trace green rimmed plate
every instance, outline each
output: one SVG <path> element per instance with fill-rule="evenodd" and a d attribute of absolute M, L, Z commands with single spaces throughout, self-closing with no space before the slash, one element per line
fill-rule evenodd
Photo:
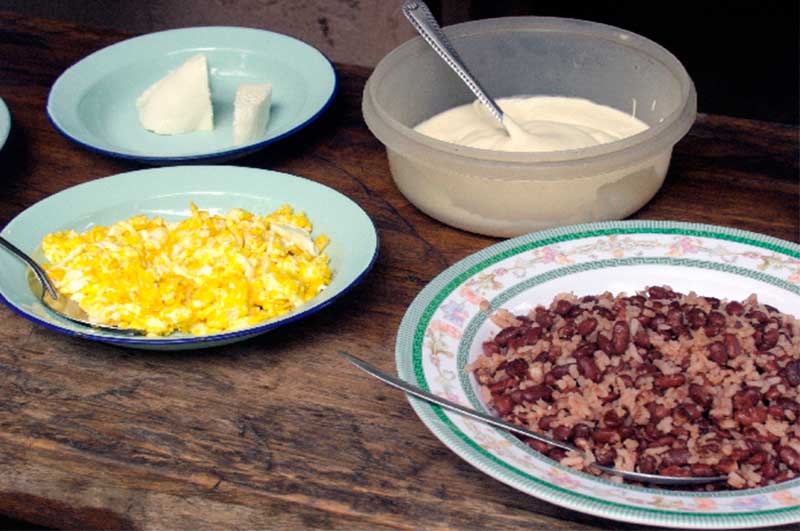
<path fill-rule="evenodd" d="M 50 120 L 59 132 L 83 147 L 115 157 L 134 159 L 156 164 L 199 159 L 227 159 L 252 152 L 300 130 L 318 117 L 332 101 L 337 88 L 336 74 L 330 61 L 319 50 L 293 37 L 258 29 L 237 27 L 193 27 L 157 32 L 129 39 L 94 52 L 66 70 L 55 82 L 48 96 L 47 111 Z M 148 87 L 197 53 L 203 53 L 208 57 L 209 81 L 214 112 L 214 130 L 176 135 L 159 135 L 144 129 L 139 122 L 136 100 Z M 240 83 L 271 83 L 273 88 L 270 118 L 265 131 L 250 144 L 239 146 L 233 144 L 233 105 L 236 89 Z"/>
<path fill-rule="evenodd" d="M 708 225 L 653 221 L 628 221 L 581 225 L 534 233 L 499 243 L 462 260 L 435 278 L 415 299 L 401 323 L 396 346 L 396 359 L 399 376 L 435 393 L 479 410 L 488 411 L 477 395 L 477 386 L 464 367 L 481 353 L 481 344 L 495 327 L 487 317 L 500 306 L 522 314 L 538 304 L 548 304 L 557 293 L 633 292 L 651 284 L 667 284 L 683 292 L 694 291 L 704 295 L 742 299 L 755 292 L 761 301 L 800 316 L 800 245 L 759 234 Z M 561 506 L 601 517 L 642 524 L 689 528 L 734 528 L 768 526 L 800 522 L 800 480 L 760 489 L 714 493 L 689 493 L 622 485 L 571 470 L 537 454 L 509 434 L 466 419 L 412 398 L 411 404 L 424 423 L 449 448 L 483 472 L 519 490 Z M 483 298 L 491 302 L 487 312 L 479 308 Z"/>
<path fill-rule="evenodd" d="M 325 290 L 291 312 L 257 325 L 234 331 L 202 336 L 175 334 L 164 337 L 129 336 L 121 333 L 84 326 L 62 318 L 45 307 L 28 286 L 24 264 L 8 252 L 0 251 L 0 298 L 15 312 L 36 323 L 61 333 L 121 346 L 163 350 L 192 349 L 222 345 L 245 339 L 298 320 L 327 306 L 358 284 L 370 270 L 377 256 L 378 242 L 377 232 L 368 215 L 353 201 L 331 188 L 310 180 L 280 172 L 232 166 L 177 166 L 134 171 L 95 180 L 61 191 L 37 203 L 16 216 L 0 233 L 4 237 L 38 260 L 43 261 L 40 245 L 43 237 L 52 232 L 71 229 L 82 232 L 96 225 L 107 225 L 141 214 L 161 217 L 171 222 L 190 216 L 190 201 L 213 214 L 224 213 L 233 208 L 241 208 L 263 216 L 287 203 L 297 211 L 305 211 L 314 227 L 313 235 L 324 234 L 331 240 L 326 249 L 333 275 L 331 282 Z"/>

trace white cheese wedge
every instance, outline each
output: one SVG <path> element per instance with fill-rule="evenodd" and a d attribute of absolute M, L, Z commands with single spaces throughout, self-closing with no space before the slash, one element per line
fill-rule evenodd
<path fill-rule="evenodd" d="M 143 127 L 155 133 L 167 135 L 179 134 L 197 131 L 211 131 L 213 127 L 213 111 L 209 86 L 207 60 L 205 54 L 196 54 L 182 65 L 149 87 L 138 99 L 136 104 L 139 112 L 139 118 Z"/>
<path fill-rule="evenodd" d="M 318 254 L 315 244 L 309 233 L 301 228 L 290 225 L 277 223 L 271 223 L 271 229 L 286 243 L 293 244 L 310 255 L 317 256 Z"/>
<path fill-rule="evenodd" d="M 263 133 L 269 120 L 272 90 L 271 84 L 242 84 L 237 88 L 234 105 L 234 113 L 233 124 L 235 145 L 241 145 L 255 142 Z"/>

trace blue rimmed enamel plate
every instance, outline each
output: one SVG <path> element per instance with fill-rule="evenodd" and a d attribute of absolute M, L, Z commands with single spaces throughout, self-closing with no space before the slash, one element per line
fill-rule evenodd
<path fill-rule="evenodd" d="M 11 126 L 11 119 L 9 111 L 4 101 L 0 97 L 0 150 L 3 147 L 9 135 Z"/>
<path fill-rule="evenodd" d="M 761 301 L 793 315 L 800 315 L 800 245 L 758 234 L 708 225 L 655 221 L 632 221 L 589 224 L 542 231 L 505 241 L 463 259 L 435 278 L 415 299 L 402 321 L 396 344 L 397 371 L 402 378 L 436 394 L 486 412 L 477 386 L 465 366 L 480 355 L 482 342 L 499 329 L 488 318 L 500 306 L 516 314 L 524 314 L 538 304 L 548 305 L 557 293 L 596 294 L 604 291 L 632 293 L 650 285 L 669 285 L 680 291 L 741 300 L 755 292 Z M 670 491 L 615 483 L 566 468 L 537 453 L 509 434 L 411 398 L 412 406 L 425 424 L 450 449 L 483 472 L 526 493 L 567 508 L 614 520 L 681 528 L 737 528 L 800 523 L 800 479 L 764 488 L 710 493 Z M 480 309 L 483 300 L 490 302 L 488 310 Z"/>
<path fill-rule="evenodd" d="M 307 44 L 289 36 L 262 30 L 234 27 L 196 27 L 158 32 L 126 40 L 95 52 L 69 68 L 55 82 L 48 97 L 47 111 L 52 123 L 66 137 L 87 148 L 113 156 L 140 160 L 156 164 L 197 159 L 230 158 L 252 152 L 295 132 L 312 122 L 328 106 L 336 91 L 337 81 L 332 64 L 321 52 Z M 145 89 L 194 55 L 203 52 L 208 58 L 210 86 L 214 111 L 214 130 L 175 135 L 159 135 L 146 130 L 139 123 L 136 101 Z M 271 83 L 273 87 L 270 121 L 262 135 L 250 144 L 234 147 L 232 126 L 233 104 L 236 88 L 240 83 Z"/>
<path fill-rule="evenodd" d="M 371 268 L 377 255 L 378 245 L 377 233 L 369 217 L 357 204 L 337 191 L 310 180 L 279 172 L 231 166 L 177 166 L 128 172 L 88 182 L 57 193 L 28 208 L 12 220 L 0 234 L 38 260 L 42 260 L 40 242 L 45 235 L 55 231 L 72 229 L 80 232 L 96 225 L 107 225 L 140 214 L 164 217 L 168 222 L 189 217 L 191 201 L 201 209 L 216 214 L 239 208 L 263 215 L 285 204 L 306 213 L 314 225 L 314 235 L 325 234 L 331 239 L 326 249 L 333 274 L 332 282 L 322 293 L 291 312 L 262 324 L 231 332 L 202 336 L 175 334 L 164 337 L 138 337 L 86 327 L 62 318 L 47 309 L 29 288 L 26 278 L 26 267 L 9 253 L 0 252 L 0 297 L 18 314 L 55 331 L 103 342 L 132 347 L 165 350 L 210 347 L 246 339 L 302 318 L 327 306 L 358 284 Z"/>

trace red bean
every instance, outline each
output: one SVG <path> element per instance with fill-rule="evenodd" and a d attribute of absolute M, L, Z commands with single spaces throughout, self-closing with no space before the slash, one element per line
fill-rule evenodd
<path fill-rule="evenodd" d="M 567 324 L 559 329 L 558 334 L 561 339 L 570 339 L 575 333 L 574 325 Z"/>
<path fill-rule="evenodd" d="M 737 392 L 733 397 L 733 406 L 738 409 L 751 408 L 761 401 L 761 393 L 756 389 L 752 387 L 746 387 L 746 388 Z"/>
<path fill-rule="evenodd" d="M 710 338 L 713 337 L 718 336 L 721 331 L 721 327 L 712 325 L 708 325 L 704 327 L 704 329 L 705 335 Z"/>
<path fill-rule="evenodd" d="M 776 347 L 779 337 L 779 330 L 776 328 L 770 328 L 764 332 L 760 343 L 759 348 L 766 350 Z"/>
<path fill-rule="evenodd" d="M 588 439 L 591 433 L 591 429 L 588 425 L 579 423 L 574 426 L 574 440 L 581 439 Z"/>
<path fill-rule="evenodd" d="M 667 314 L 667 324 L 674 328 L 683 325 L 683 314 L 681 310 L 674 308 L 669 310 Z"/>
<path fill-rule="evenodd" d="M 721 448 L 720 444 L 716 442 L 709 442 L 699 447 L 699 451 L 704 454 L 716 454 L 720 452 Z"/>
<path fill-rule="evenodd" d="M 593 451 L 597 462 L 602 465 L 607 466 L 613 465 L 616 457 L 617 453 L 615 449 L 610 447 L 603 447 Z"/>
<path fill-rule="evenodd" d="M 651 344 L 648 333 L 641 327 L 634 336 L 633 341 L 636 346 L 642 348 L 649 348 Z"/>
<path fill-rule="evenodd" d="M 526 444 L 538 452 L 545 454 L 548 452 L 551 446 L 543 442 L 539 441 L 535 439 L 526 439 Z"/>
<path fill-rule="evenodd" d="M 558 380 L 569 373 L 569 365 L 562 365 L 555 367 L 546 374 L 544 380 L 545 384 L 550 385 L 555 385 Z"/>
<path fill-rule="evenodd" d="M 535 322 L 544 328 L 550 328 L 554 322 L 554 318 L 552 314 L 542 308 L 537 308 L 535 312 L 535 316 L 534 318 Z"/>
<path fill-rule="evenodd" d="M 541 429 L 546 431 L 551 429 L 552 423 L 558 419 L 557 415 L 546 415 L 539 419 L 537 426 Z"/>
<path fill-rule="evenodd" d="M 553 310 L 555 313 L 561 316 L 568 314 L 573 307 L 573 304 L 566 300 L 561 299 L 557 302 Z"/>
<path fill-rule="evenodd" d="M 645 407 L 649 412 L 651 416 L 651 421 L 654 421 L 656 423 L 669 414 L 669 409 L 665 406 L 663 404 L 659 404 L 655 402 L 650 402 Z"/>
<path fill-rule="evenodd" d="M 702 386 L 697 384 L 690 384 L 689 389 L 689 397 L 698 404 L 707 410 L 711 406 L 713 402 L 713 398 L 709 392 Z"/>
<path fill-rule="evenodd" d="M 775 401 L 776 405 L 780 407 L 785 410 L 789 410 L 793 412 L 796 416 L 800 416 L 800 404 L 796 401 L 789 398 L 782 397 L 778 397 Z"/>
<path fill-rule="evenodd" d="M 672 436 L 663 436 L 656 439 L 648 444 L 648 447 L 660 447 L 665 446 L 670 447 L 674 444 L 677 439 Z"/>
<path fill-rule="evenodd" d="M 591 437 L 595 442 L 602 443 L 618 442 L 620 437 L 618 433 L 615 430 L 607 428 L 602 428 L 594 430 L 591 434 Z"/>
<path fill-rule="evenodd" d="M 534 402 L 541 399 L 547 401 L 551 400 L 553 389 L 546 385 L 539 384 L 527 388 L 522 391 L 524 399 L 529 402 Z"/>
<path fill-rule="evenodd" d="M 647 455 L 640 458 L 637 463 L 638 465 L 638 471 L 642 473 L 651 474 L 656 472 L 657 463 L 656 459 L 651 456 Z"/>
<path fill-rule="evenodd" d="M 787 364 L 781 372 L 782 377 L 792 386 L 796 386 L 800 385 L 800 360 L 796 360 Z"/>
<path fill-rule="evenodd" d="M 716 465 L 716 469 L 720 472 L 724 474 L 728 474 L 733 471 L 737 469 L 737 465 L 735 461 L 729 457 L 722 457 Z"/>
<path fill-rule="evenodd" d="M 659 388 L 663 389 L 681 386 L 685 383 L 686 377 L 682 374 L 674 374 L 670 375 L 665 375 L 655 378 L 654 385 Z"/>
<path fill-rule="evenodd" d="M 566 426 L 562 425 L 554 428 L 553 431 L 553 438 L 560 441 L 569 441 L 574 435 L 574 428 L 571 426 Z"/>
<path fill-rule="evenodd" d="M 763 407 L 751 407 L 746 409 L 741 409 L 734 414 L 735 421 L 744 426 L 751 426 L 758 422 L 764 422 L 767 418 L 767 408 Z"/>
<path fill-rule="evenodd" d="M 780 390 L 779 390 L 777 386 L 771 386 L 767 391 L 764 396 L 766 399 L 771 401 L 779 399 L 782 395 Z"/>
<path fill-rule="evenodd" d="M 774 478 L 778 475 L 779 471 L 776 462 L 772 459 L 768 459 L 761 467 L 759 471 L 764 478 L 769 480 Z"/>
<path fill-rule="evenodd" d="M 513 410 L 514 404 L 510 396 L 505 395 L 501 395 L 494 398 L 494 406 L 499 416 L 505 416 Z"/>
<path fill-rule="evenodd" d="M 636 433 L 636 429 L 631 426 L 622 426 L 618 428 L 618 432 L 622 440 L 629 439 L 634 437 Z"/>
<path fill-rule="evenodd" d="M 614 410 L 610 410 L 604 414 L 603 419 L 604 424 L 608 427 L 613 428 L 617 428 L 622 424 L 622 420 L 619 416 Z"/>
<path fill-rule="evenodd" d="M 727 321 L 726 317 L 721 313 L 717 311 L 711 311 L 707 316 L 707 321 L 709 325 L 717 327 L 724 327 Z"/>
<path fill-rule="evenodd" d="M 709 353 L 708 357 L 713 361 L 720 365 L 725 365 L 728 360 L 728 355 L 725 346 L 722 342 L 716 342 L 709 345 L 708 349 Z"/>
<path fill-rule="evenodd" d="M 716 475 L 713 469 L 709 464 L 696 463 L 689 466 L 693 477 L 710 477 Z"/>
<path fill-rule="evenodd" d="M 653 286 L 647 289 L 649 294 L 652 299 L 670 299 L 674 294 L 669 290 L 663 287 Z"/>
<path fill-rule="evenodd" d="M 554 461 L 559 462 L 567 456 L 567 452 L 560 448 L 553 448 L 548 451 L 546 455 Z"/>
<path fill-rule="evenodd" d="M 514 379 L 510 378 L 506 378 L 504 379 L 489 385 L 489 389 L 492 394 L 502 393 L 506 388 L 512 387 L 516 383 Z"/>
<path fill-rule="evenodd" d="M 705 326 L 707 322 L 707 315 L 702 309 L 698 308 L 694 308 L 689 311 L 687 315 L 687 319 L 691 328 L 695 330 Z"/>
<path fill-rule="evenodd" d="M 498 332 L 494 339 L 497 344 L 502 347 L 508 343 L 508 340 L 521 334 L 523 331 L 521 327 L 511 326 L 512 327 L 507 327 Z"/>
<path fill-rule="evenodd" d="M 669 466 L 678 465 L 683 465 L 688 464 L 690 454 L 688 450 L 683 448 L 669 450 L 662 455 L 662 464 Z"/>
<path fill-rule="evenodd" d="M 483 354 L 487 356 L 491 356 L 500 353 L 500 348 L 495 341 L 485 341 L 482 345 Z"/>
<path fill-rule="evenodd" d="M 765 451 L 761 451 L 753 454 L 747 459 L 746 463 L 752 465 L 756 465 L 756 466 L 764 464 L 767 460 L 767 455 Z"/>
<path fill-rule="evenodd" d="M 744 311 L 744 308 L 742 304 L 736 301 L 731 301 L 726 305 L 725 310 L 729 315 L 741 316 Z"/>
<path fill-rule="evenodd" d="M 778 420 L 784 420 L 785 418 L 784 408 L 776 405 L 772 405 L 768 407 L 768 415 Z"/>
<path fill-rule="evenodd" d="M 586 343 L 579 346 L 575 351 L 573 355 L 576 359 L 581 357 L 592 356 L 597 349 L 597 344 L 593 343 Z"/>
<path fill-rule="evenodd" d="M 618 321 L 614 323 L 612 330 L 611 345 L 613 353 L 620 355 L 626 351 L 630 340 L 630 329 L 628 323 L 625 321 Z"/>
<path fill-rule="evenodd" d="M 732 359 L 738 356 L 741 352 L 741 346 L 737 336 L 733 334 L 728 333 L 724 335 L 724 343 L 725 351 L 728 357 L 728 359 Z"/>
<path fill-rule="evenodd" d="M 511 376 L 521 377 L 527 375 L 529 367 L 529 365 L 527 361 L 521 358 L 516 358 L 518 359 L 511 360 L 507 365 L 505 369 L 507 374 Z"/>
<path fill-rule="evenodd" d="M 607 354 L 613 354 L 613 349 L 611 341 L 608 337 L 603 334 L 598 334 L 597 339 L 598 348 Z"/>
<path fill-rule="evenodd" d="M 580 374 L 586 378 L 595 382 L 600 382 L 602 375 L 593 358 L 591 357 L 585 356 L 577 359 L 578 370 Z"/>
<path fill-rule="evenodd" d="M 585 337 L 591 334 L 596 329 L 598 322 L 596 318 L 590 317 L 578 324 L 577 330 L 580 335 Z"/>
<path fill-rule="evenodd" d="M 524 337 L 526 345 L 532 345 L 537 343 L 541 337 L 542 328 L 538 327 L 533 327 L 528 329 L 525 333 Z"/>
<path fill-rule="evenodd" d="M 526 345 L 526 341 L 524 335 L 522 336 L 516 336 L 509 339 L 507 343 L 507 349 L 512 352 Z"/>
<path fill-rule="evenodd" d="M 797 451 L 792 448 L 788 446 L 781 446 L 778 451 L 778 455 L 781 461 L 793 470 L 800 471 L 800 456 Z"/>

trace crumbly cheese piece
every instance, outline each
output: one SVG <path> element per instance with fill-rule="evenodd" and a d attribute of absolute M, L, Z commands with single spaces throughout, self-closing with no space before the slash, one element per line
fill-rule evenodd
<path fill-rule="evenodd" d="M 234 145 L 240 145 L 251 143 L 257 140 L 264 131 L 269 120 L 272 91 L 272 84 L 242 84 L 237 89 L 234 105 L 234 117 L 233 121 L 234 135 Z"/>
<path fill-rule="evenodd" d="M 197 131 L 211 131 L 213 127 L 213 111 L 209 87 L 207 58 L 204 54 L 196 54 L 182 65 L 149 87 L 136 101 L 140 122 L 144 128 L 156 133 L 166 135 L 179 134 Z"/>

